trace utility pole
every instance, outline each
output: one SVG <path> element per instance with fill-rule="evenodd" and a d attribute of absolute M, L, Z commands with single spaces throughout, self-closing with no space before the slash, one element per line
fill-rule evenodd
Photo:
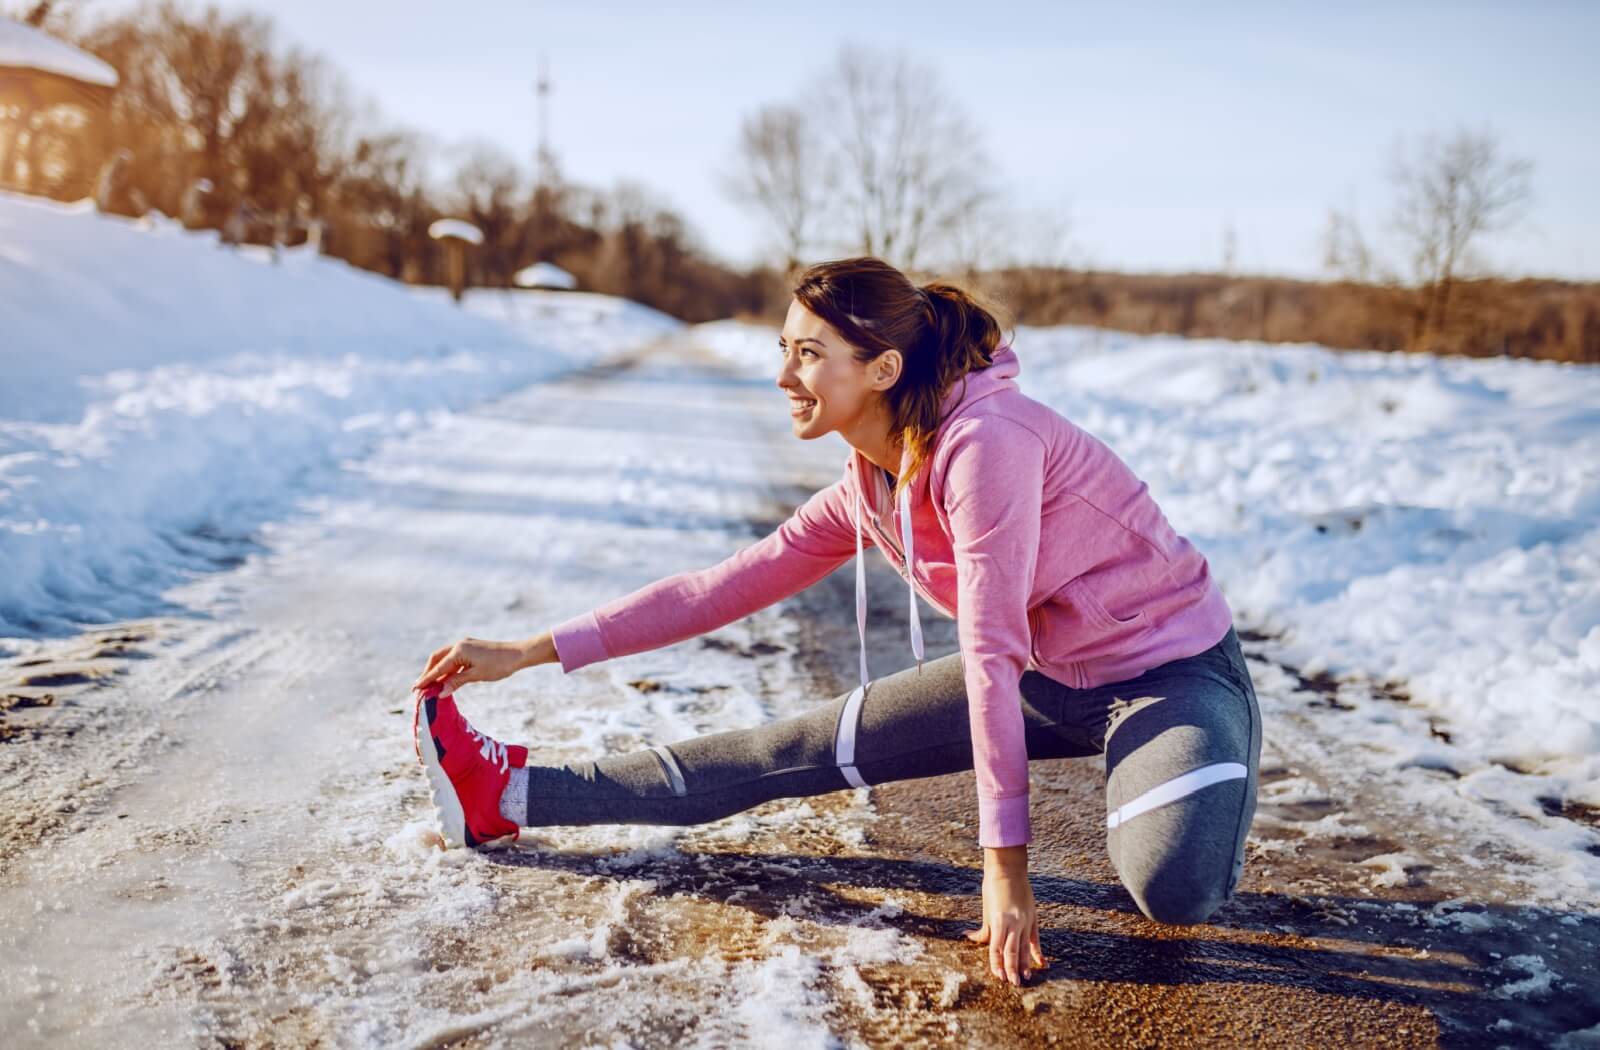
<path fill-rule="evenodd" d="M 536 98 L 537 142 L 535 159 L 536 181 L 534 192 L 534 252 L 536 261 L 542 259 L 548 245 L 549 227 L 549 214 L 552 204 L 551 197 L 554 192 L 554 157 L 549 145 L 548 122 L 548 98 L 552 87 L 548 69 L 547 56 L 541 51 L 538 62 L 538 75 L 534 87 Z"/>
<path fill-rule="evenodd" d="M 546 56 L 541 52 L 539 59 L 539 71 L 535 86 L 537 101 L 537 142 L 536 155 L 537 181 L 540 186 L 549 186 L 554 180 L 554 157 L 549 144 L 548 113 L 548 98 L 552 88 Z"/>

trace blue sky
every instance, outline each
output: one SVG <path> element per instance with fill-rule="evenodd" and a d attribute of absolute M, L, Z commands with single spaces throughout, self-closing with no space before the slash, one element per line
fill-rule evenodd
<path fill-rule="evenodd" d="M 757 222 L 719 194 L 713 173 L 729 165 L 740 118 L 766 102 L 794 100 L 847 42 L 894 48 L 937 68 L 949 93 L 983 129 L 997 181 L 1022 207 L 1065 211 L 1079 260 L 1114 270 L 1218 269 L 1226 224 L 1236 229 L 1239 270 L 1317 276 L 1320 234 L 1329 205 L 1354 208 L 1376 226 L 1388 194 L 1383 174 L 1392 140 L 1466 124 L 1495 131 L 1508 151 L 1535 161 L 1532 208 L 1522 228 L 1484 243 L 1485 253 L 1501 272 L 1600 279 L 1600 67 L 1600 3 L 1312 3 L 1158 4 L 810 2 L 806 5 L 476 2 L 454 8 L 411 0 L 281 0 L 253 5 L 228 1 L 219 6 L 271 12 L 283 38 L 326 54 L 391 119 L 437 136 L 442 164 L 469 139 L 490 139 L 530 164 L 536 137 L 533 83 L 541 51 L 551 67 L 550 137 L 567 176 L 605 188 L 621 177 L 644 182 L 683 213 L 710 253 L 737 264 L 754 259 L 762 238 Z"/>

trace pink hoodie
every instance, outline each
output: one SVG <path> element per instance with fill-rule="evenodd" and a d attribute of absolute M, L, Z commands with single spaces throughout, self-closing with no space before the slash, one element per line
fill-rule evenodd
<path fill-rule="evenodd" d="M 781 527 L 712 567 L 669 576 L 572 618 L 550 630 L 564 671 L 694 638 L 782 600 L 824 578 L 855 554 L 862 685 L 866 685 L 863 544 L 877 546 L 911 588 L 911 641 L 918 662 L 924 657 L 915 594 L 956 620 L 968 697 L 982 847 L 1030 843 L 1026 749 L 1018 679 L 1029 668 L 1078 690 L 1130 678 L 1162 663 L 1202 651 L 1222 639 L 1232 622 L 1231 612 L 1200 551 L 1173 530 L 1141 481 L 1106 445 L 1049 407 L 1022 394 L 1015 381 L 1021 366 L 1013 349 L 1003 344 L 989 368 L 969 374 L 946 394 L 930 458 L 893 509 L 887 474 L 852 448 L 841 479 L 810 497 Z"/>

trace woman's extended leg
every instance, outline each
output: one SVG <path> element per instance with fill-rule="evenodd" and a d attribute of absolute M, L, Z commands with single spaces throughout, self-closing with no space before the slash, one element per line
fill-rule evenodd
<path fill-rule="evenodd" d="M 1106 735 L 1108 852 L 1119 876 L 1145 915 L 1162 922 L 1187 924 L 1205 921 L 1233 892 L 1242 870 L 1246 836 L 1254 813 L 1261 738 L 1261 720 L 1254 690 L 1233 630 L 1217 646 L 1203 654 L 1166 664 L 1111 689 L 1109 726 Z"/>
<path fill-rule="evenodd" d="M 753 728 L 710 734 L 626 754 L 557 767 L 528 766 L 527 826 L 611 823 L 690 825 L 716 820 L 773 799 L 812 796 L 856 786 L 939 775 L 973 768 L 969 717 L 961 654 L 957 652 L 881 678 L 800 716 Z M 1098 743 L 1066 732 L 1028 699 L 1040 689 L 1022 689 L 1029 759 L 1070 757 L 1098 753 Z M 1030 671 L 1024 676 L 1046 686 L 1043 675 Z"/>

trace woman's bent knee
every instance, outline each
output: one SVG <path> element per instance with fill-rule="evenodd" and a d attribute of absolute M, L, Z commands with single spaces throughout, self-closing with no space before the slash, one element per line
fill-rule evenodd
<path fill-rule="evenodd" d="M 1191 867 L 1170 864 L 1143 871 L 1122 872 L 1124 884 L 1142 913 L 1151 920 L 1174 925 L 1192 925 L 1205 922 L 1231 897 L 1234 881 L 1232 874 L 1215 875 L 1206 873 Z"/>
<path fill-rule="evenodd" d="M 1209 919 L 1226 899 L 1226 895 L 1219 892 L 1213 893 L 1204 892 L 1188 894 L 1177 893 L 1160 887 L 1142 892 L 1133 892 L 1134 899 L 1143 914 L 1154 921 L 1174 925 L 1193 925 L 1202 923 Z"/>

